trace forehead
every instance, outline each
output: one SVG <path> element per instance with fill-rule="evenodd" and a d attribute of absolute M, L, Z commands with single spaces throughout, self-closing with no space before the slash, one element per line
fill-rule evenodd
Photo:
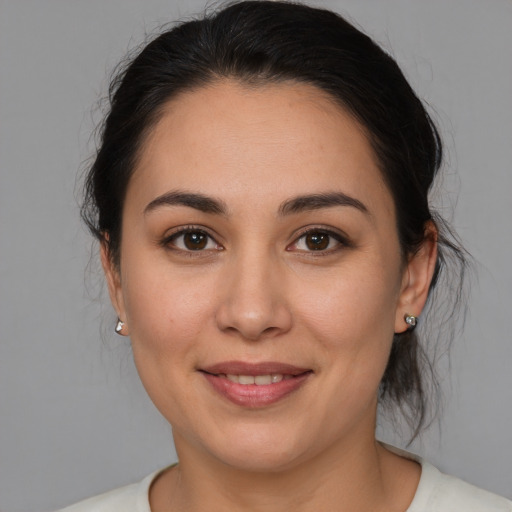
<path fill-rule="evenodd" d="M 280 202 L 288 196 L 327 191 L 336 188 L 355 196 L 364 196 L 370 203 L 380 198 L 390 203 L 390 197 L 379 170 L 376 158 L 364 130 L 356 120 L 325 93 L 313 86 L 300 83 L 285 83 L 248 86 L 227 79 L 196 90 L 183 93 L 167 103 L 160 119 L 147 136 L 140 152 L 138 163 L 128 189 L 127 200 L 134 195 L 147 201 L 171 189 L 185 189 L 222 197 L 226 201 L 238 202 L 250 193 L 252 199 L 274 199 Z"/>

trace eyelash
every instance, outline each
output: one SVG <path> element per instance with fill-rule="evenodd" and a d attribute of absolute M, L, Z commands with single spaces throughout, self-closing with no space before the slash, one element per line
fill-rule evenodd
<path fill-rule="evenodd" d="M 216 242 L 215 238 L 211 235 L 203 228 L 192 226 L 187 226 L 180 228 L 162 240 L 161 245 L 170 250 L 177 251 L 187 256 L 199 256 L 199 253 L 214 250 L 220 251 L 224 249 L 221 245 Z M 188 234 L 198 234 L 207 237 L 206 244 L 209 244 L 212 240 L 216 246 L 214 249 L 210 248 L 189 249 L 185 248 L 177 247 L 176 240 Z"/>
<path fill-rule="evenodd" d="M 339 233 L 327 228 L 324 228 L 316 226 L 307 229 L 300 233 L 293 243 L 288 246 L 286 250 L 291 250 L 290 247 L 297 246 L 300 241 L 308 236 L 314 234 L 329 236 L 329 244 L 331 243 L 331 239 L 334 239 L 337 243 L 335 247 L 317 250 L 309 249 L 311 250 L 303 250 L 299 249 L 299 251 L 303 252 L 309 255 L 320 256 L 326 256 L 336 252 L 344 248 L 351 247 L 351 245 L 347 238 Z"/>
<path fill-rule="evenodd" d="M 220 251 L 225 250 L 206 229 L 194 226 L 186 226 L 179 229 L 163 239 L 161 245 L 167 249 L 174 251 L 178 251 L 184 255 L 192 257 L 201 255 L 200 253 L 213 250 Z M 329 237 L 328 245 L 330 245 L 333 238 L 337 242 L 336 247 L 314 250 L 296 249 L 300 252 L 317 256 L 325 256 L 338 251 L 343 247 L 351 247 L 350 243 L 346 237 L 332 230 L 320 227 L 312 227 L 301 232 L 294 242 L 287 246 L 286 250 L 291 251 L 298 245 L 300 241 L 313 234 L 322 235 Z M 188 234 L 198 234 L 207 237 L 206 245 L 213 241 L 217 247 L 213 248 L 207 248 L 207 246 L 196 249 L 177 247 L 176 242 L 180 237 L 183 237 Z"/>

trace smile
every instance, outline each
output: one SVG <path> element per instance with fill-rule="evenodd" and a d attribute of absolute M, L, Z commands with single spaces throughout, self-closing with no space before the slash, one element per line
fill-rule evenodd
<path fill-rule="evenodd" d="M 218 377 L 224 377 L 232 382 L 237 383 L 243 385 L 256 385 L 261 386 L 274 384 L 280 382 L 284 380 L 293 378 L 292 375 L 274 374 L 251 376 L 253 375 L 236 375 L 230 374 L 224 375 L 222 374 Z"/>
<path fill-rule="evenodd" d="M 250 408 L 259 408 L 273 404 L 283 399 L 292 393 L 299 390 L 309 379 L 313 374 L 312 370 L 279 363 L 250 364 L 241 362 L 222 363 L 200 370 L 213 390 L 224 398 L 239 406 Z"/>

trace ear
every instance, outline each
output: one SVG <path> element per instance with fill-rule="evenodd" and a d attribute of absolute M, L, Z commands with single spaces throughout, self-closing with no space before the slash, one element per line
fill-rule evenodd
<path fill-rule="evenodd" d="M 112 258 L 108 243 L 108 238 L 105 238 L 100 245 L 100 253 L 102 266 L 104 271 L 108 287 L 110 299 L 113 306 L 117 313 L 118 318 L 125 324 L 121 333 L 120 334 L 125 335 L 129 335 L 128 328 L 126 321 L 126 314 L 121 282 L 120 270 Z"/>
<path fill-rule="evenodd" d="M 405 332 L 409 326 L 405 323 L 404 316 L 407 315 L 420 316 L 427 299 L 437 260 L 437 244 L 438 232 L 434 222 L 430 221 L 425 225 L 425 237 L 419 249 L 415 253 L 410 256 L 403 274 L 401 289 L 395 317 L 395 333 Z"/>

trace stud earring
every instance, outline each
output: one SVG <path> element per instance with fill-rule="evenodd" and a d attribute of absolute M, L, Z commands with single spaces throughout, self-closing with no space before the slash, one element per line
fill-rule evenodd
<path fill-rule="evenodd" d="M 412 330 L 416 327 L 418 319 L 418 317 L 409 314 L 405 314 L 404 316 L 404 320 L 405 322 L 408 326 L 408 330 Z"/>
<path fill-rule="evenodd" d="M 119 318 L 115 327 L 115 332 L 118 334 L 123 336 L 123 334 L 122 332 L 125 325 Z"/>

